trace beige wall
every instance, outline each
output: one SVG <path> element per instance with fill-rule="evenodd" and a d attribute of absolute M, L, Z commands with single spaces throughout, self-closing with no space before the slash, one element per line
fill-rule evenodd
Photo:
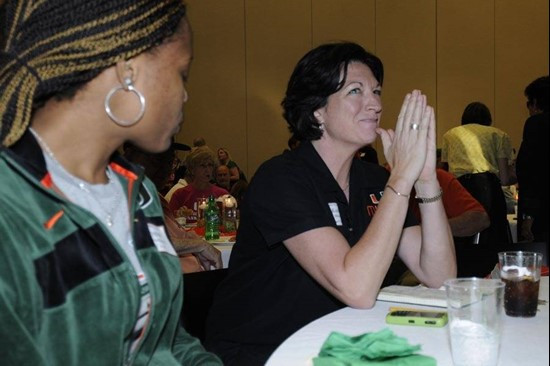
<path fill-rule="evenodd" d="M 186 120 L 177 140 L 190 144 L 195 136 L 204 136 L 210 148 L 227 147 L 233 158 L 250 177 L 262 162 L 285 149 L 289 135 L 280 105 L 292 69 L 302 55 L 316 45 L 333 40 L 352 40 L 379 55 L 385 64 L 383 127 L 392 128 L 405 93 L 417 87 L 427 94 L 429 101 L 436 109 L 439 141 L 445 131 L 459 124 L 461 114 L 466 104 L 477 99 L 487 104 L 493 113 L 494 125 L 510 133 L 515 147 L 519 147 L 523 124 L 527 116 L 523 91 L 526 85 L 536 77 L 549 74 L 548 0 L 250 0 L 187 0 L 189 18 L 194 31 L 195 57 L 188 86 L 191 99 L 185 108 Z M 378 140 L 375 145 L 383 162 L 381 144 Z"/>

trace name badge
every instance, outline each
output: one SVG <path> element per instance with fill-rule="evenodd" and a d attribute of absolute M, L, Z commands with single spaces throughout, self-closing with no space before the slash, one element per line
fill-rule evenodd
<path fill-rule="evenodd" d="M 341 226 L 343 225 L 338 207 L 338 204 L 334 202 L 333 202 L 328 203 L 328 204 L 334 219 L 337 226 Z"/>
<path fill-rule="evenodd" d="M 171 242 L 168 237 L 166 232 L 164 226 L 159 226 L 149 223 L 148 224 L 148 228 L 151 235 L 153 241 L 159 252 L 163 252 L 167 253 L 171 255 L 178 256 L 174 249 Z"/>

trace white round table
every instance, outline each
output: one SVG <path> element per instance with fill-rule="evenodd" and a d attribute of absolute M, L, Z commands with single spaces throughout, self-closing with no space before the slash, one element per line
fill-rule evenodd
<path fill-rule="evenodd" d="M 374 307 L 368 310 L 360 310 L 347 307 L 329 314 L 312 322 L 299 330 L 288 338 L 276 349 L 267 362 L 266 366 L 292 366 L 313 365 L 312 360 L 318 353 L 323 343 L 332 331 L 337 331 L 349 335 L 358 335 L 369 332 L 376 332 L 388 326 L 396 335 L 406 338 L 410 344 L 420 344 L 422 348 L 420 354 L 431 356 L 435 358 L 438 366 L 453 366 L 447 331 L 448 325 L 442 328 L 431 328 L 415 326 L 409 326 L 389 325 L 385 323 L 385 318 L 390 306 L 401 306 L 431 309 L 443 309 L 416 305 L 402 304 L 390 302 L 377 301 Z M 539 305 L 536 317 L 530 318 L 515 318 L 506 316 L 503 310 L 503 331 L 500 350 L 499 366 L 540 365 L 549 365 L 549 304 Z M 549 298 L 549 278 L 544 276 L 541 280 L 539 298 L 548 302 Z"/>
<path fill-rule="evenodd" d="M 227 268 L 232 250 L 235 241 L 229 239 L 234 239 L 234 236 L 221 236 L 220 239 L 212 240 L 208 240 L 212 245 L 221 252 L 222 261 L 223 265 L 223 268 Z"/>

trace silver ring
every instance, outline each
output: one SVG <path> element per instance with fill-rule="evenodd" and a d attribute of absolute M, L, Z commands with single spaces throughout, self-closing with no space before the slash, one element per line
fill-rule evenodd
<path fill-rule="evenodd" d="M 419 130 L 419 124 L 415 123 L 414 123 L 412 124 L 411 125 L 411 129 L 414 130 Z"/>

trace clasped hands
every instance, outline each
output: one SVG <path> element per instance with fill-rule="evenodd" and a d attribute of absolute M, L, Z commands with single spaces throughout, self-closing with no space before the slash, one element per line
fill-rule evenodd
<path fill-rule="evenodd" d="M 378 128 L 376 131 L 380 136 L 383 144 L 384 154 L 394 176 L 404 180 L 410 184 L 410 188 L 417 182 L 432 182 L 437 179 L 435 170 L 436 166 L 436 148 L 435 117 L 433 108 L 427 104 L 427 98 L 418 90 L 414 90 L 405 96 L 397 121 L 395 130 Z"/>

